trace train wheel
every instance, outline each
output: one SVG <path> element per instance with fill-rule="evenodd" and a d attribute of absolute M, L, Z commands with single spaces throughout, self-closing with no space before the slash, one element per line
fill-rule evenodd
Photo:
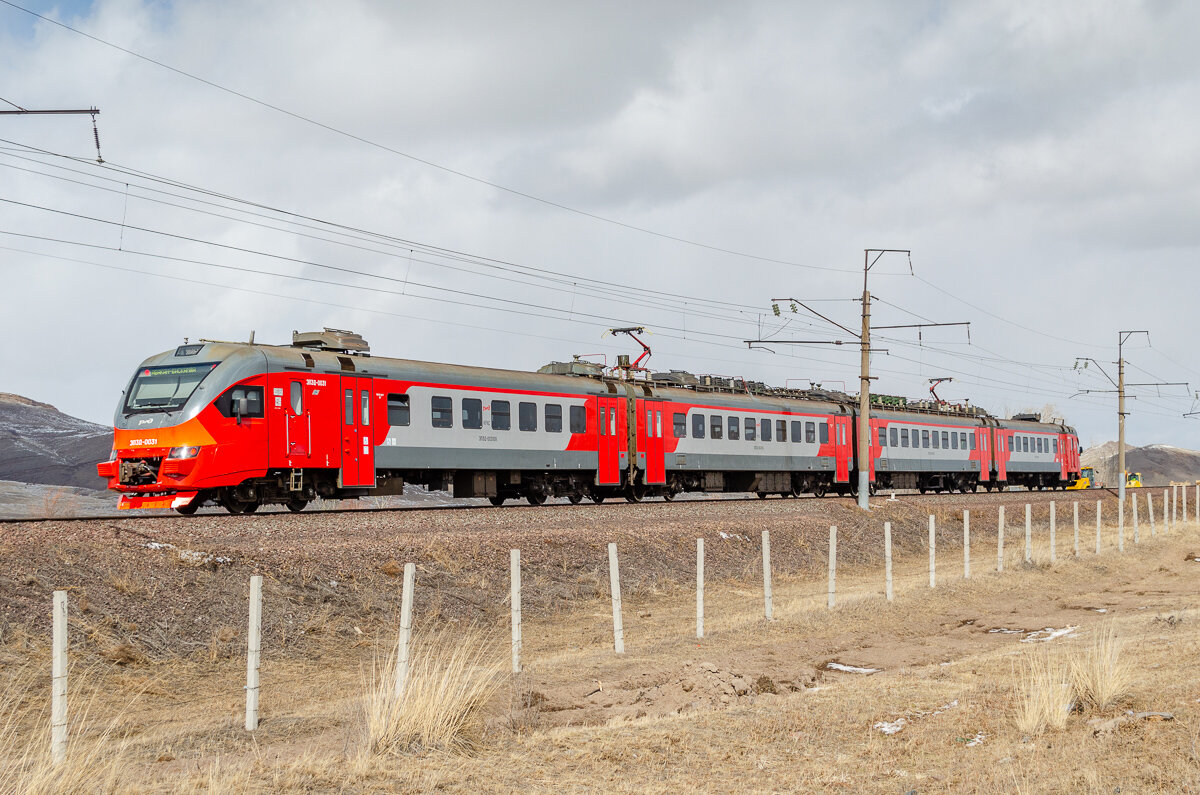
<path fill-rule="evenodd" d="M 669 489 L 662 494 L 663 499 L 668 502 L 673 501 L 676 495 L 675 491 Z"/>
<path fill-rule="evenodd" d="M 918 490 L 920 494 L 924 495 L 927 491 L 927 489 L 926 485 L 922 483 L 918 486 Z"/>
<path fill-rule="evenodd" d="M 200 506 L 201 499 L 195 498 L 187 505 L 175 509 L 180 515 L 190 516 L 195 514 Z"/>
<path fill-rule="evenodd" d="M 222 502 L 223 507 L 231 514 L 253 513 L 258 507 L 258 503 L 254 501 L 243 501 L 231 497 Z"/>
<path fill-rule="evenodd" d="M 583 499 L 583 495 L 577 492 L 574 492 L 568 495 L 568 499 L 571 504 L 576 505 L 580 503 Z"/>
<path fill-rule="evenodd" d="M 813 485 L 812 491 L 815 497 L 820 498 L 826 494 L 827 484 L 823 481 L 818 481 Z"/>
<path fill-rule="evenodd" d="M 285 504 L 288 510 L 294 513 L 298 513 L 304 510 L 309 501 L 301 498 L 294 498 L 288 500 Z"/>
<path fill-rule="evenodd" d="M 501 507 L 505 501 L 506 498 L 502 496 L 492 496 L 488 498 L 490 503 L 495 507 Z"/>
<path fill-rule="evenodd" d="M 601 494 L 593 494 L 589 496 L 595 504 L 602 504 L 605 499 L 605 495 Z"/>
<path fill-rule="evenodd" d="M 535 506 L 543 505 L 547 499 L 546 495 L 541 493 L 532 493 L 526 494 L 526 498 L 530 505 Z"/>
<path fill-rule="evenodd" d="M 761 492 L 756 492 L 756 495 L 758 499 L 764 499 L 768 496 L 766 492 L 763 492 L 759 491 Z"/>

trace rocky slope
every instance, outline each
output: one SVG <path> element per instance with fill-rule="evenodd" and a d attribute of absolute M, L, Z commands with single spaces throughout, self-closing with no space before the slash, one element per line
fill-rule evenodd
<path fill-rule="evenodd" d="M 1142 447 L 1126 446 L 1126 470 L 1133 472 L 1140 472 L 1144 485 L 1165 485 L 1172 482 L 1194 482 L 1200 479 L 1200 452 L 1162 444 L 1155 444 Z M 1081 458 L 1083 465 L 1096 467 L 1099 472 L 1102 483 L 1114 487 L 1118 482 L 1118 447 L 1116 442 L 1107 442 L 1084 451 Z"/>
<path fill-rule="evenodd" d="M 106 483 L 96 475 L 95 464 L 108 458 L 112 442 L 112 429 L 66 415 L 50 405 L 17 395 L 0 392 L 0 480 L 104 490 Z"/>

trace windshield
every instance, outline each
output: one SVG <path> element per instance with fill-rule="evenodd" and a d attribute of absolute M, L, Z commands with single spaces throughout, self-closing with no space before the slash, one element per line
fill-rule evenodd
<path fill-rule="evenodd" d="M 123 411 L 128 414 L 151 411 L 173 411 L 182 408 L 200 383 L 219 363 L 199 363 L 192 365 L 142 368 L 136 375 L 127 395 Z"/>

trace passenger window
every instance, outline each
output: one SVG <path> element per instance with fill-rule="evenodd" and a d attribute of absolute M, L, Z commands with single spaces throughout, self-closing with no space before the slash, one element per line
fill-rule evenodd
<path fill-rule="evenodd" d="M 410 413 L 409 396 L 405 394 L 388 394 L 387 399 L 387 417 L 389 426 L 408 426 L 410 423 Z"/>
<path fill-rule="evenodd" d="M 812 443 L 816 441 L 816 424 L 810 421 L 805 423 L 805 441 L 808 443 Z"/>
<path fill-rule="evenodd" d="M 491 403 L 491 427 L 493 431 L 503 430 L 507 431 L 511 428 L 510 401 L 494 400 Z"/>
<path fill-rule="evenodd" d="M 616 435 L 617 419 L 617 410 L 614 408 L 609 411 L 609 435 L 614 436 Z"/>
<path fill-rule="evenodd" d="M 518 413 L 519 430 L 532 432 L 537 430 L 537 407 L 535 403 L 529 402 L 519 402 Z"/>
<path fill-rule="evenodd" d="M 705 438 L 705 416 L 702 414 L 694 414 L 692 417 L 692 434 L 694 438 L 701 439 Z"/>
<path fill-rule="evenodd" d="M 763 418 L 760 422 L 760 439 L 765 442 L 771 441 L 772 437 L 771 430 L 771 421 Z"/>
<path fill-rule="evenodd" d="M 967 437 L 969 441 L 971 451 L 976 449 L 976 443 L 975 434 L 973 433 Z M 985 440 L 985 450 L 986 448 L 986 438 Z"/>
<path fill-rule="evenodd" d="M 804 423 L 801 421 L 791 421 L 791 437 L 793 442 L 798 442 L 804 438 Z"/>
<path fill-rule="evenodd" d="M 922 430 L 921 433 L 922 448 L 929 448 L 930 444 L 929 431 L 927 430 Z"/>
<path fill-rule="evenodd" d="M 1023 437 L 1022 446 L 1022 451 L 1027 453 L 1030 452 L 1030 437 Z"/>
<path fill-rule="evenodd" d="M 654 434 L 653 427 L 653 411 L 650 409 L 645 409 L 645 433 L 648 438 L 653 438 Z"/>
<path fill-rule="evenodd" d="M 932 447 L 935 449 L 939 449 L 940 446 L 939 441 L 939 434 L 936 430 L 932 434 Z"/>
<path fill-rule="evenodd" d="M 898 447 L 898 430 L 895 426 L 890 429 L 890 447 Z"/>
<path fill-rule="evenodd" d="M 712 439 L 722 439 L 723 423 L 723 418 L 719 415 L 711 415 L 710 422 L 710 435 Z"/>
<path fill-rule="evenodd" d="M 686 414 L 682 413 L 673 413 L 673 430 L 675 438 L 687 438 L 687 429 Z"/>
<path fill-rule="evenodd" d="M 468 429 L 478 429 L 482 428 L 482 403 L 481 399 L 467 398 L 462 399 L 462 427 Z"/>
<path fill-rule="evenodd" d="M 545 428 L 547 432 L 558 433 L 562 432 L 562 408 L 560 404 L 547 404 L 545 407 Z"/>
<path fill-rule="evenodd" d="M 739 439 L 740 433 L 741 421 L 739 417 L 733 416 L 728 417 L 728 439 L 733 440 Z"/>
<path fill-rule="evenodd" d="M 601 406 L 599 416 L 599 436 L 608 436 L 607 427 L 607 409 Z"/>
<path fill-rule="evenodd" d="M 354 391 L 350 389 L 345 390 L 344 411 L 345 416 L 344 420 L 344 424 L 348 426 L 354 425 Z"/>
<path fill-rule="evenodd" d="M 361 410 L 360 414 L 361 418 L 361 424 L 365 426 L 370 424 L 369 398 L 370 394 L 369 390 L 365 390 L 360 393 L 361 405 Z"/>
<path fill-rule="evenodd" d="M 586 433 L 586 407 L 576 405 L 569 408 L 570 433 Z"/>
<path fill-rule="evenodd" d="M 757 441 L 757 422 L 752 418 L 745 418 L 744 423 L 744 438 L 748 441 Z"/>
<path fill-rule="evenodd" d="M 787 430 L 786 421 L 782 420 L 776 420 L 776 441 L 781 442 L 787 442 Z"/>
<path fill-rule="evenodd" d="M 960 447 L 958 443 L 959 439 L 957 433 L 951 433 L 950 436 L 951 448 L 956 450 Z"/>
<path fill-rule="evenodd" d="M 290 406 L 293 414 L 297 416 L 301 414 L 302 410 L 302 402 L 303 384 L 299 381 L 292 381 L 290 384 Z"/>
<path fill-rule="evenodd" d="M 1052 451 L 1055 455 L 1058 453 L 1058 443 L 1057 439 L 1052 439 Z"/>
<path fill-rule="evenodd" d="M 829 437 L 828 424 L 823 421 L 818 424 L 819 440 L 819 444 L 825 444 L 829 442 Z"/>
<path fill-rule="evenodd" d="M 900 431 L 900 446 L 904 448 L 909 447 L 909 429 L 903 427 Z"/>
<path fill-rule="evenodd" d="M 453 427 L 453 403 L 451 398 L 434 396 L 431 401 L 432 413 L 432 426 L 436 428 L 448 428 Z"/>
<path fill-rule="evenodd" d="M 878 427 L 878 444 L 880 448 L 887 447 L 887 429 L 883 427 Z"/>
<path fill-rule="evenodd" d="M 663 429 L 662 428 L 662 411 L 655 411 L 655 434 L 656 438 L 661 438 Z"/>

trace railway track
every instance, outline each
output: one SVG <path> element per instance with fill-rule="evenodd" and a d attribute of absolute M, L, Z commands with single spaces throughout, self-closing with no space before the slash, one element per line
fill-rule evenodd
<path fill-rule="evenodd" d="M 872 498 L 873 505 L 881 502 L 921 500 L 941 502 L 953 500 L 995 499 L 1007 496 L 1044 497 L 1046 501 L 1069 498 L 1080 499 L 1089 495 L 1104 495 L 1117 496 L 1117 490 L 1110 487 L 1076 491 L 1041 491 L 1009 490 L 1002 492 L 930 492 L 923 494 L 914 491 L 902 492 L 880 492 Z M 547 510 L 561 510 L 579 507 L 568 502 L 537 506 L 516 504 L 499 508 L 489 505 L 447 505 L 341 508 L 310 511 L 303 515 L 329 515 L 448 511 Z M 172 514 L 115 513 L 102 515 L 0 519 L 0 525 L 59 522 L 75 523 L 93 521 L 140 521 L 193 518 Z M 759 498 L 751 496 L 690 498 L 673 501 L 651 498 L 636 504 L 650 507 L 680 504 L 759 502 Z M 237 515 L 222 513 L 201 513 L 196 516 L 235 518 L 242 516 L 276 514 L 288 514 L 286 510 Z M 1130 492 L 1144 491 L 1153 493 L 1169 487 L 1159 486 L 1127 487 Z M 805 494 L 801 499 L 852 500 L 850 496 L 828 495 L 819 498 Z M 631 503 L 614 500 L 607 505 L 625 506 Z"/>

